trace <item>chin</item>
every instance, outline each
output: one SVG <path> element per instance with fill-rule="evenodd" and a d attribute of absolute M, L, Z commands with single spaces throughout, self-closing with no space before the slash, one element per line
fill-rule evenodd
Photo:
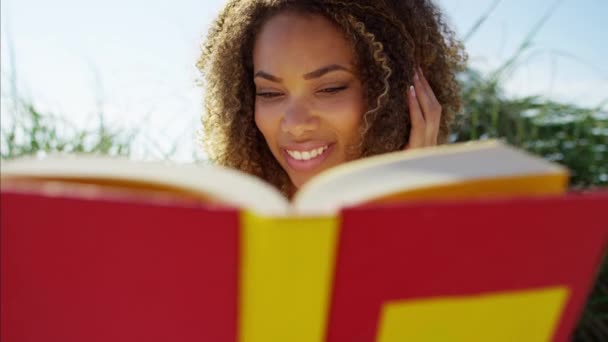
<path fill-rule="evenodd" d="M 295 179 L 290 177 L 292 183 L 296 189 L 296 190 L 300 188 L 306 183 L 307 179 L 305 180 L 304 180 L 297 178 Z"/>
<path fill-rule="evenodd" d="M 292 177 L 290 174 L 290 179 L 296 190 L 299 189 L 306 183 L 315 176 L 313 175 L 308 176 L 304 176 Z"/>
<path fill-rule="evenodd" d="M 300 188 L 316 176 L 333 167 L 333 165 L 329 166 L 325 165 L 325 167 L 318 168 L 313 170 L 309 170 L 305 172 L 296 172 L 288 173 L 289 178 L 296 189 Z"/>

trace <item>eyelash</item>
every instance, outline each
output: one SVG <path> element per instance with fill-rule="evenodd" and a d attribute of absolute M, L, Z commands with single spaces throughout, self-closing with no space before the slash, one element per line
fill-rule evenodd
<path fill-rule="evenodd" d="M 320 92 L 328 94 L 334 94 L 342 91 L 348 88 L 347 86 L 343 86 L 339 87 L 332 87 L 323 89 L 318 92 Z M 265 92 L 263 93 L 259 93 L 255 94 L 259 97 L 262 97 L 267 99 L 271 99 L 277 97 L 281 95 L 281 93 L 269 92 Z"/>
<path fill-rule="evenodd" d="M 259 97 L 261 97 L 269 99 L 279 96 L 280 96 L 280 93 L 273 93 L 268 92 L 264 93 L 257 93 L 256 95 Z"/>
<path fill-rule="evenodd" d="M 332 94 L 337 93 L 346 89 L 347 89 L 347 86 L 342 86 L 338 87 L 333 87 L 327 88 L 320 90 L 322 92 Z"/>

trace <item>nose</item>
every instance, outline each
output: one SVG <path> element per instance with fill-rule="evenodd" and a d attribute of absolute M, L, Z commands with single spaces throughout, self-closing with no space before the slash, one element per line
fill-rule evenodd
<path fill-rule="evenodd" d="M 319 118 L 311 113 L 311 112 L 307 106 L 294 100 L 286 109 L 282 119 L 281 126 L 282 131 L 296 137 L 301 137 L 312 131 L 316 130 L 319 126 Z"/>

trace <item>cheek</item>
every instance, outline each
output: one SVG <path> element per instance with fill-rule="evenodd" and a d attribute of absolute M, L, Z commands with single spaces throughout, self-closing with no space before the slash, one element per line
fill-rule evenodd
<path fill-rule="evenodd" d="M 328 113 L 331 113 L 327 118 L 343 140 L 350 142 L 358 136 L 363 114 L 365 111 L 365 107 L 363 104 L 363 98 L 357 92 L 351 95 L 353 96 L 346 97 L 334 103 Z"/>
<path fill-rule="evenodd" d="M 270 147 L 273 145 L 272 142 L 275 138 L 277 134 L 278 125 L 274 122 L 276 121 L 273 115 L 266 110 L 257 105 L 255 106 L 254 112 L 254 116 L 255 124 L 262 134 Z"/>

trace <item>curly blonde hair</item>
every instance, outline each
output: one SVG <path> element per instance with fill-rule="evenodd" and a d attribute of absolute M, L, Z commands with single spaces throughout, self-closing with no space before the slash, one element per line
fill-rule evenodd
<path fill-rule="evenodd" d="M 230 0 L 210 28 L 197 65 L 202 74 L 205 91 L 203 123 L 203 146 L 211 160 L 218 164 L 238 169 L 266 180 L 289 196 L 293 191 L 293 186 L 286 173 L 273 156 L 254 120 L 255 88 L 253 81 L 253 61 L 252 54 L 256 35 L 267 20 L 285 10 L 321 15 L 335 23 L 351 42 L 357 57 L 356 63 L 364 90 L 366 108 L 360 129 L 361 143 L 358 149 L 361 158 L 402 149 L 409 139 L 410 125 L 406 91 L 412 83 L 414 66 L 421 67 L 443 109 L 438 139 L 441 144 L 447 140 L 450 125 L 461 106 L 458 84 L 455 77 L 457 71 L 463 68 L 466 57 L 461 43 L 457 40 L 438 9 L 431 0 L 366 0 L 352 1 L 330 0 Z"/>

